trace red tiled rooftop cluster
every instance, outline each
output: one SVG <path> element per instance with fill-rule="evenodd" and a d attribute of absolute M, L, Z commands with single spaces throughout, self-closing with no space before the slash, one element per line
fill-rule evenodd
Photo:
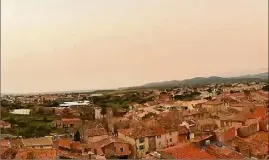
<path fill-rule="evenodd" d="M 170 154 L 174 157 L 178 159 L 215 159 L 217 158 L 213 156 L 204 151 L 189 144 L 182 146 L 177 146 L 163 150 L 165 152 Z"/>
<path fill-rule="evenodd" d="M 266 113 L 266 109 L 263 107 L 257 107 L 254 111 L 254 112 L 249 114 L 248 117 L 249 119 L 262 118 L 267 118 Z"/>

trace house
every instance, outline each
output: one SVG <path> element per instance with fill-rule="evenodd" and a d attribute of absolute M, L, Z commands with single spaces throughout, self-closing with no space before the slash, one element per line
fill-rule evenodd
<path fill-rule="evenodd" d="M 58 148 L 62 150 L 74 152 L 72 153 L 78 153 L 82 154 L 83 150 L 82 146 L 81 146 L 80 142 L 77 142 L 66 139 L 58 139 L 56 143 Z"/>
<path fill-rule="evenodd" d="M 93 128 L 91 129 L 84 129 L 82 136 L 83 140 L 87 142 L 88 143 L 94 143 L 102 140 L 108 138 L 109 135 L 108 135 L 107 131 L 103 128 Z"/>
<path fill-rule="evenodd" d="M 165 120 L 160 117 L 156 119 L 158 120 L 151 119 L 153 120 L 146 120 L 145 124 L 141 122 L 140 125 L 133 126 L 132 128 L 125 129 L 119 130 L 118 135 L 119 138 L 124 140 L 131 144 L 133 156 L 137 158 L 140 158 L 144 156 L 148 153 L 151 152 L 156 151 L 156 149 L 161 149 L 171 147 L 177 145 L 179 142 L 179 136 L 183 136 L 185 141 L 186 139 L 187 141 L 187 131 L 185 127 L 186 126 L 182 126 L 167 122 L 163 121 Z"/>
<path fill-rule="evenodd" d="M 183 120 L 188 120 L 197 119 L 201 119 L 205 118 L 209 116 L 209 113 L 205 110 L 199 109 L 201 110 L 183 110 L 182 113 Z"/>
<path fill-rule="evenodd" d="M 231 126 L 229 127 L 220 128 L 216 130 L 215 131 L 216 137 L 219 142 L 226 142 L 231 140 L 234 139 L 237 134 L 236 132 L 238 131 L 235 129 L 235 126 Z"/>
<path fill-rule="evenodd" d="M 215 141 L 216 138 L 215 134 L 214 134 L 210 132 L 199 132 L 195 133 L 193 140 L 192 138 L 191 140 L 192 144 L 198 147 L 202 147 L 208 145 L 206 144 L 211 143 L 211 141 Z"/>
<path fill-rule="evenodd" d="M 118 134 L 118 138 L 119 138 L 127 142 L 131 145 L 131 152 L 134 153 L 130 156 L 133 156 L 135 158 L 141 158 L 146 155 L 147 152 L 149 152 L 149 137 L 154 136 L 154 135 L 153 131 L 148 129 L 142 128 L 142 126 L 135 128 L 131 128 L 119 130 Z"/>
<path fill-rule="evenodd" d="M 28 148 L 41 149 L 52 149 L 54 144 L 53 143 L 52 139 L 50 138 L 52 137 L 42 137 L 40 138 L 35 138 L 21 139 L 22 145 L 22 147 Z"/>
<path fill-rule="evenodd" d="M 18 139 L 14 139 L 10 140 L 11 147 L 16 149 L 19 148 L 23 147 L 22 139 L 20 138 L 16 138 Z"/>
<path fill-rule="evenodd" d="M 81 119 L 77 118 L 64 118 L 66 119 L 56 120 L 52 122 L 52 127 L 61 128 L 75 127 L 77 128 L 81 127 L 83 122 L 82 121 Z"/>
<path fill-rule="evenodd" d="M 252 107 L 255 105 L 249 102 L 241 102 L 239 103 L 232 103 L 230 104 L 230 108 L 237 109 L 235 110 L 241 111 L 245 108 L 248 107 Z"/>
<path fill-rule="evenodd" d="M 224 111 L 228 109 L 227 108 L 228 106 L 224 103 L 218 100 L 211 100 L 213 101 L 208 101 L 202 104 L 202 107 L 207 109 L 205 110 L 210 113 L 216 113 L 220 111 Z"/>
<path fill-rule="evenodd" d="M 253 134 L 258 132 L 260 130 L 259 128 L 259 124 L 260 118 L 256 118 L 258 119 L 248 119 L 245 124 L 245 125 L 239 128 L 238 129 L 237 133 L 239 137 L 247 137 Z"/>
<path fill-rule="evenodd" d="M 92 104 L 92 102 L 90 101 L 76 101 L 72 102 L 63 102 L 65 103 L 58 105 L 61 107 L 79 107 L 88 106 Z"/>
<path fill-rule="evenodd" d="M 130 144 L 127 142 L 123 140 L 116 137 L 109 137 L 94 143 L 95 148 L 98 150 L 100 149 L 105 156 L 105 157 L 116 156 L 119 158 L 128 158 L 128 157 L 131 153 Z"/>
<path fill-rule="evenodd" d="M 220 127 L 221 128 L 229 126 L 235 126 L 236 131 L 239 127 L 245 126 L 247 119 L 246 115 L 242 114 L 238 114 L 233 116 L 228 116 L 222 117 L 219 119 Z"/>
<path fill-rule="evenodd" d="M 219 128 L 218 127 L 218 126 L 215 120 L 210 118 L 206 119 L 202 119 L 196 122 L 196 129 L 199 131 L 213 131 Z"/>
<path fill-rule="evenodd" d="M 0 120 L 0 128 L 6 129 L 7 128 L 11 128 L 11 124 L 2 120 Z"/>
<path fill-rule="evenodd" d="M 258 91 L 256 92 L 251 92 L 250 95 L 251 93 L 251 98 L 258 101 L 268 101 L 269 98 L 267 97 L 269 97 L 268 92 Z"/>
<path fill-rule="evenodd" d="M 88 145 L 66 139 L 60 139 L 55 142 L 56 143 L 57 151 L 57 156 L 62 159 L 91 159 L 91 147 Z"/>
<path fill-rule="evenodd" d="M 254 140 L 249 140 L 244 138 L 236 137 L 231 141 L 226 143 L 227 146 L 228 144 L 228 147 L 233 149 L 234 150 L 239 152 L 242 153 L 243 156 L 249 158 L 254 157 L 260 159 L 265 159 L 268 155 L 268 143 L 258 141 Z"/>
<path fill-rule="evenodd" d="M 167 102 L 173 100 L 173 95 L 170 94 L 165 92 L 161 92 L 159 96 L 158 94 L 158 101 L 163 102 Z"/>
<path fill-rule="evenodd" d="M 177 144 L 178 144 L 178 132 L 175 128 L 175 130 L 165 130 L 165 128 L 163 127 L 154 127 L 153 129 L 154 131 L 156 136 L 153 137 L 155 137 L 156 145 L 156 149 L 159 149 L 171 147 Z"/>
<path fill-rule="evenodd" d="M 10 112 L 11 114 L 22 115 L 30 115 L 31 111 L 30 109 L 15 109 Z"/>

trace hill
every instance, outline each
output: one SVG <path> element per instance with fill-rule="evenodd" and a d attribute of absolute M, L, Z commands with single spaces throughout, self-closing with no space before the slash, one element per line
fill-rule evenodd
<path fill-rule="evenodd" d="M 176 87 L 184 85 L 199 85 L 217 83 L 215 84 L 224 83 L 229 83 L 246 82 L 261 81 L 267 79 L 268 79 L 268 72 L 264 73 L 257 74 L 241 76 L 237 77 L 227 77 L 229 78 L 215 76 L 207 77 L 197 77 L 190 79 L 181 80 L 176 80 L 160 82 L 149 83 L 142 86 L 140 87 L 151 88 L 159 88 L 172 87 Z"/>

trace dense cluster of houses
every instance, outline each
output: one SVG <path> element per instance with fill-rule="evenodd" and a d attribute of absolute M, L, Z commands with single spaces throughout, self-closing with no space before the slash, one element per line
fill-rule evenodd
<path fill-rule="evenodd" d="M 167 92 L 162 92 L 154 91 L 156 99 L 142 104 L 134 103 L 130 103 L 128 110 L 120 110 L 117 116 L 113 115 L 113 110 L 107 107 L 107 114 L 103 119 L 106 123 L 99 119 L 93 121 L 89 120 L 84 120 L 74 117 L 58 119 L 52 122 L 52 127 L 57 128 L 72 128 L 74 133 L 72 138 L 55 135 L 46 137 L 23 139 L 25 138 L 1 139 L 1 159 L 15 158 L 16 159 L 55 159 L 59 158 L 66 159 L 105 159 L 113 157 L 122 158 L 166 159 L 240 159 L 253 157 L 261 159 L 268 159 L 268 93 L 260 90 L 259 86 L 255 85 L 256 89 L 247 94 L 241 91 L 249 87 L 249 86 L 236 85 L 236 89 L 241 92 L 236 93 L 224 92 L 218 95 L 213 95 L 212 100 L 199 99 L 188 101 L 177 101 L 173 99 L 174 94 L 173 91 Z M 10 127 L 7 122 L 1 121 L 1 128 Z M 79 140 L 75 140 L 75 134 L 79 132 Z"/>

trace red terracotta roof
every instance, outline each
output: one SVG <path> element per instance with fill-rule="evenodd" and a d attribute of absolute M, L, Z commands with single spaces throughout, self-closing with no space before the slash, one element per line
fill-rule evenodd
<path fill-rule="evenodd" d="M 57 156 L 62 157 L 74 159 L 85 159 L 85 157 L 78 153 L 75 153 L 62 150 L 57 149 Z"/>
<path fill-rule="evenodd" d="M 248 117 L 249 119 L 262 118 L 267 118 L 266 113 L 266 109 L 262 107 L 257 107 L 254 112 L 249 114 Z"/>
<path fill-rule="evenodd" d="M 33 153 L 34 160 L 35 159 L 55 159 L 56 157 L 56 150 L 54 149 L 39 149 L 25 148 L 21 148 L 23 149 L 19 149 L 18 151 L 15 159 L 27 159 L 27 157 L 29 153 Z"/>
<path fill-rule="evenodd" d="M 66 148 L 67 149 L 71 149 L 70 145 L 70 141 L 66 139 L 59 139 L 58 142 L 58 147 Z"/>
<path fill-rule="evenodd" d="M 212 100 L 214 101 L 208 101 L 203 104 L 207 105 L 218 105 L 222 104 L 222 102 L 217 100 Z"/>
<path fill-rule="evenodd" d="M 178 159 L 215 159 L 217 158 L 200 149 L 191 145 L 192 144 L 187 144 L 185 145 L 180 145 L 170 148 L 164 149 L 163 151 L 170 154 L 174 157 Z"/>
<path fill-rule="evenodd" d="M 83 150 L 83 149 L 80 142 L 71 141 L 66 139 L 61 139 L 59 140 L 58 141 L 58 147 L 61 147 L 67 149 L 82 150 Z"/>
<path fill-rule="evenodd" d="M 10 141 L 5 139 L 1 139 L 0 143 L 1 147 L 10 147 L 11 146 Z"/>
<path fill-rule="evenodd" d="M 154 127 L 153 129 L 156 134 L 156 136 L 161 136 L 159 135 L 165 134 L 165 131 L 163 127 Z"/>

